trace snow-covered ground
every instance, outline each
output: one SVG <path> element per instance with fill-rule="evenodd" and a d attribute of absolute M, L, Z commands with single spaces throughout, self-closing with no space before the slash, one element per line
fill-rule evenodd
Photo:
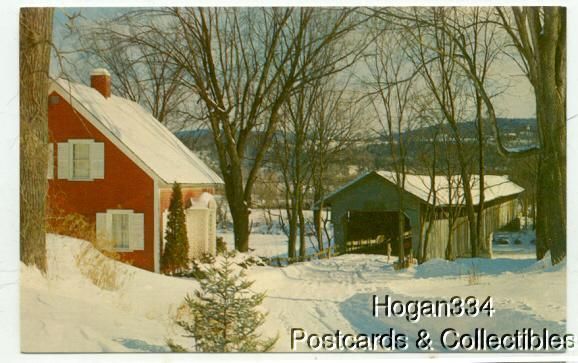
<path fill-rule="evenodd" d="M 279 257 L 283 258 L 288 256 L 287 235 L 284 231 L 288 227 L 282 227 L 282 223 L 286 225 L 288 220 L 286 211 L 282 209 L 254 209 L 250 215 L 251 234 L 250 237 L 250 249 L 248 254 L 263 257 Z M 306 237 L 306 251 L 307 255 L 312 255 L 318 252 L 317 247 L 317 241 L 313 232 L 313 212 L 310 210 L 304 210 L 304 216 L 307 222 Z M 221 226 L 218 231 L 218 235 L 223 237 L 227 245 L 228 249 L 234 249 L 234 236 L 231 223 L 227 223 L 226 229 Z M 330 242 L 325 231 L 323 234 L 325 249 L 329 246 Z M 328 224 L 328 232 L 331 236 L 332 231 Z M 324 215 L 323 218 L 328 219 L 329 215 Z M 230 214 L 226 217 L 231 220 Z"/>
<path fill-rule="evenodd" d="M 256 280 L 256 286 L 267 290 L 268 297 L 265 304 L 270 314 L 266 331 L 279 331 L 280 339 L 276 347 L 277 351 L 290 351 L 290 328 L 303 328 L 306 332 L 319 334 L 332 333 L 337 329 L 343 332 L 370 334 L 384 332 L 391 328 L 410 336 L 416 336 L 419 329 L 428 329 L 433 335 L 438 335 L 444 328 L 452 327 L 471 334 L 475 328 L 486 328 L 493 333 L 513 333 L 515 329 L 532 328 L 538 332 L 547 327 L 550 332 L 565 333 L 566 305 L 566 272 L 565 263 L 552 267 L 548 257 L 541 261 L 535 261 L 533 247 L 528 241 L 513 251 L 503 246 L 498 247 L 494 259 L 459 259 L 454 262 L 436 259 L 400 272 L 395 271 L 385 256 L 371 255 L 345 255 L 326 260 L 321 260 L 295 264 L 284 268 L 261 268 L 251 270 L 250 277 Z M 454 296 L 475 296 L 483 300 L 490 295 L 493 299 L 496 313 L 493 318 L 481 316 L 472 319 L 456 318 L 422 318 L 419 323 L 411 323 L 402 318 L 376 318 L 372 316 L 371 303 L 374 294 L 382 299 L 387 294 L 400 301 L 417 300 L 449 299 Z M 479 277 L 473 278 L 473 271 Z M 526 242 L 531 238 L 521 238 Z M 435 348 L 441 348 L 434 343 Z"/>
<path fill-rule="evenodd" d="M 86 248 L 92 248 L 87 242 L 67 237 L 48 235 L 47 240 L 48 266 L 48 276 L 43 276 L 38 270 L 21 265 L 21 349 L 25 352 L 83 352 L 168 351 L 164 340 L 177 334 L 171 320 L 171 316 L 186 294 L 191 292 L 199 286 L 196 281 L 169 277 L 149 272 L 115 261 L 109 261 L 115 268 L 121 288 L 115 290 L 104 290 L 97 287 L 86 277 L 80 273 L 76 263 L 77 256 Z M 92 251 L 96 256 L 98 251 Z"/>
<path fill-rule="evenodd" d="M 414 337 L 419 329 L 426 328 L 436 335 L 442 328 L 451 327 L 470 333 L 476 328 L 485 327 L 495 333 L 508 333 L 520 328 L 548 329 L 552 332 L 564 332 L 566 316 L 566 263 L 552 267 L 547 260 L 535 261 L 531 235 L 522 235 L 520 245 L 496 246 L 494 259 L 459 259 L 454 262 L 435 260 L 401 271 L 395 271 L 385 255 L 344 255 L 329 259 L 297 263 L 287 267 L 251 266 L 247 272 L 249 278 L 256 281 L 252 289 L 268 293 L 263 306 L 269 315 L 262 331 L 267 336 L 280 335 L 274 351 L 290 351 L 290 332 L 292 328 L 301 328 L 310 333 L 322 334 L 333 333 L 338 329 L 345 333 L 382 333 L 391 328 Z M 117 290 L 101 290 L 79 273 L 74 257 L 86 246 L 85 242 L 66 237 L 48 235 L 49 274 L 43 277 L 37 270 L 21 266 L 21 291 L 22 351 L 94 352 L 103 351 L 166 351 L 165 339 L 172 339 L 183 345 L 188 343 L 171 319 L 184 296 L 199 286 L 196 281 L 159 275 L 114 262 L 122 282 Z M 493 318 L 482 316 L 474 318 L 423 318 L 416 324 L 401 318 L 372 317 L 371 304 L 373 294 L 383 298 L 386 294 L 403 301 L 421 299 L 447 299 L 456 295 L 464 297 L 472 295 L 482 299 L 492 295 L 496 312 Z M 270 235 L 254 234 L 251 238 L 252 253 L 260 256 L 282 254 L 286 248 L 286 237 L 282 234 Z M 307 350 L 302 343 L 297 350 Z"/>

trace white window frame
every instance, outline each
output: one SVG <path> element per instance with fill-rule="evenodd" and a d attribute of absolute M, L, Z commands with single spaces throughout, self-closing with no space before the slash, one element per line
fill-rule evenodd
<path fill-rule="evenodd" d="M 93 179 L 91 175 L 91 150 L 90 152 L 91 145 L 95 140 L 69 140 L 69 146 L 68 150 L 69 154 L 69 179 L 72 180 L 82 181 L 85 180 L 91 181 Z M 84 177 L 79 177 L 75 176 L 75 169 L 74 150 L 77 145 L 88 145 L 88 157 L 87 161 L 88 165 L 88 176 Z"/>
<path fill-rule="evenodd" d="M 126 215 L 128 220 L 127 227 L 128 243 L 128 247 L 118 247 L 115 240 L 114 251 L 125 252 L 132 252 L 131 245 L 131 227 L 130 223 L 131 215 L 134 214 L 133 210 L 113 209 L 109 209 L 106 213 L 110 215 L 110 219 L 111 220 L 107 220 L 107 230 L 110 230 L 111 239 L 112 241 L 113 225 L 113 215 Z M 110 221 L 110 225 L 109 227 L 108 223 Z"/>
<path fill-rule="evenodd" d="M 132 210 L 126 209 L 109 209 L 102 213 L 97 213 L 97 218 L 96 229 L 97 236 L 103 237 L 111 241 L 113 240 L 113 215 L 126 215 L 128 219 L 127 231 L 128 237 L 128 247 L 123 247 L 117 246 L 116 241 L 113 247 L 115 251 L 122 252 L 126 252 L 141 251 L 145 249 L 144 244 L 144 226 L 144 213 L 136 213 Z"/>
<path fill-rule="evenodd" d="M 95 141 L 91 139 L 69 139 L 68 142 L 68 163 L 69 169 L 68 173 L 69 177 L 68 180 L 81 181 L 92 181 L 94 180 L 91 175 L 91 164 L 90 145 Z M 88 177 L 74 177 L 74 146 L 80 144 L 88 144 L 89 151 L 88 152 Z"/>

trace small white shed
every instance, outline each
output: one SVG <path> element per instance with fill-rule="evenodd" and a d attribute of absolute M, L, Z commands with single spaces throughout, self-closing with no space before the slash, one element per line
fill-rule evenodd
<path fill-rule="evenodd" d="M 190 198 L 190 207 L 185 210 L 186 225 L 189 244 L 189 258 L 200 258 L 203 254 L 208 253 L 213 255 L 216 254 L 216 202 L 212 194 L 205 192 L 195 198 Z M 166 230 L 166 222 L 168 219 L 168 209 L 163 214 L 163 219 L 164 223 L 163 230 Z"/>

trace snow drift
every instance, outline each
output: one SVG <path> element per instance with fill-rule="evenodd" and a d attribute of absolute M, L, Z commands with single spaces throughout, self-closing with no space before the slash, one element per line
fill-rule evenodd
<path fill-rule="evenodd" d="M 118 288 L 114 290 L 101 289 L 82 273 L 76 262 L 79 255 L 86 253 L 92 258 L 104 257 L 87 242 L 69 237 L 47 235 L 48 272 L 45 277 L 37 269 L 21 265 L 21 351 L 26 352 L 103 352 L 150 351 L 157 352 L 168 351 L 164 340 L 175 335 L 171 317 L 185 295 L 195 290 L 198 286 L 196 281 L 169 277 L 145 271 L 117 261 L 107 260 L 114 266 L 119 282 Z"/>

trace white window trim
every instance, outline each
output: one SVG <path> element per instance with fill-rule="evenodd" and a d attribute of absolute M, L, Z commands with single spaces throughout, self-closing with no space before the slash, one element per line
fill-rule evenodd
<path fill-rule="evenodd" d="M 129 235 L 129 245 L 130 247 L 130 228 L 131 230 L 130 221 L 130 214 L 134 214 L 134 210 L 122 209 L 107 209 L 106 212 L 108 214 L 118 214 L 129 215 L 128 231 Z M 113 247 L 115 251 L 122 252 L 133 252 L 134 250 L 129 247 L 126 248 L 120 248 L 115 246 Z M 106 227 L 112 229 L 112 225 L 110 227 L 108 226 Z"/>
<path fill-rule="evenodd" d="M 136 212 L 131 209 L 108 209 L 104 212 L 97 212 L 96 217 L 96 232 L 97 236 L 103 236 L 107 239 L 112 241 L 112 226 L 113 215 L 127 215 L 129 220 L 128 223 L 129 243 L 127 248 L 122 247 L 112 246 L 114 251 L 122 252 L 145 251 L 145 227 L 144 220 L 145 214 L 142 212 Z"/>
<path fill-rule="evenodd" d="M 69 144 L 68 151 L 68 160 L 69 160 L 68 164 L 69 169 L 68 174 L 69 175 L 68 180 L 73 181 L 92 181 L 96 180 L 91 176 L 91 171 L 90 148 L 89 151 L 89 176 L 85 178 L 74 177 L 74 144 L 91 144 L 96 142 L 92 139 L 70 139 L 66 142 Z"/>

